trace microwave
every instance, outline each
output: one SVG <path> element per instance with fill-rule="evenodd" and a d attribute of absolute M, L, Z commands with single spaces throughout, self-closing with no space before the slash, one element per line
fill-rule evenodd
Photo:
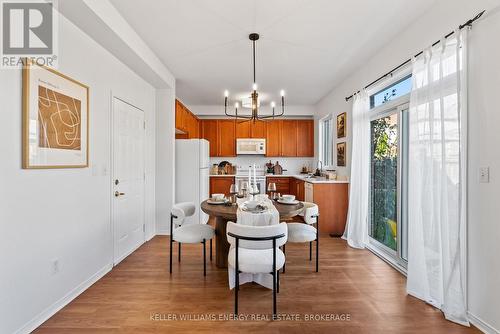
<path fill-rule="evenodd" d="M 236 140 L 236 151 L 237 155 L 261 155 L 266 154 L 266 139 L 251 139 L 253 138 L 245 139 L 240 139 L 242 138 Z"/>

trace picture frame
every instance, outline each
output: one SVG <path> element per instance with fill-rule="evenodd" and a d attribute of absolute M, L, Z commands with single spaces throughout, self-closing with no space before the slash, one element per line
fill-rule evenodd
<path fill-rule="evenodd" d="M 337 138 L 342 138 L 346 137 L 346 116 L 347 116 L 346 112 L 337 115 Z"/>
<path fill-rule="evenodd" d="M 340 142 L 342 143 L 337 143 L 337 166 L 345 167 L 346 165 L 346 142 Z"/>
<path fill-rule="evenodd" d="M 77 168 L 85 168 L 89 166 L 89 87 L 51 68 L 37 64 L 24 58 L 22 74 L 23 86 L 23 128 L 22 132 L 23 140 L 22 169 L 30 169 Z"/>

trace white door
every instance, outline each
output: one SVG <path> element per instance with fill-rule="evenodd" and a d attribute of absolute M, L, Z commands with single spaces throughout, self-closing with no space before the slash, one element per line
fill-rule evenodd
<path fill-rule="evenodd" d="M 114 246 L 114 264 L 118 263 L 141 245 L 145 241 L 144 228 L 144 112 L 137 108 L 117 98 L 113 98 L 113 185 L 112 189 Z"/>

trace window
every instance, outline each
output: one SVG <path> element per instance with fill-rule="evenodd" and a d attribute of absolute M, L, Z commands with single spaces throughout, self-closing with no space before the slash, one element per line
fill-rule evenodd
<path fill-rule="evenodd" d="M 405 95 L 411 92 L 412 85 L 411 80 L 411 74 L 394 83 L 380 91 L 370 96 L 370 108 L 372 109 L 379 106 L 384 104 L 390 101 Z"/>
<path fill-rule="evenodd" d="M 334 166 L 333 153 L 333 119 L 331 115 L 325 118 L 320 121 L 320 128 L 319 141 L 320 145 L 319 156 L 319 160 L 322 161 L 324 166 Z"/>
<path fill-rule="evenodd" d="M 407 261 L 407 239 L 408 235 L 406 202 L 408 154 L 408 120 L 409 98 L 412 87 L 410 74 L 403 77 L 403 78 L 389 84 L 384 88 L 370 96 L 370 106 L 373 110 L 370 121 L 371 140 L 370 159 L 370 210 L 368 231 L 370 239 L 370 248 L 390 262 L 401 268 L 405 268 Z"/>

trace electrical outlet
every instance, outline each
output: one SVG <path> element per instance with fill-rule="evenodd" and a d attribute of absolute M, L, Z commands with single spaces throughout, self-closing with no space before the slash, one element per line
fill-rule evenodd
<path fill-rule="evenodd" d="M 479 170 L 479 175 L 480 183 L 489 183 L 489 167 L 481 167 Z"/>
<path fill-rule="evenodd" d="M 52 262 L 52 266 L 51 271 L 52 275 L 53 275 L 57 274 L 60 270 L 60 268 L 59 259 L 53 259 Z"/>

